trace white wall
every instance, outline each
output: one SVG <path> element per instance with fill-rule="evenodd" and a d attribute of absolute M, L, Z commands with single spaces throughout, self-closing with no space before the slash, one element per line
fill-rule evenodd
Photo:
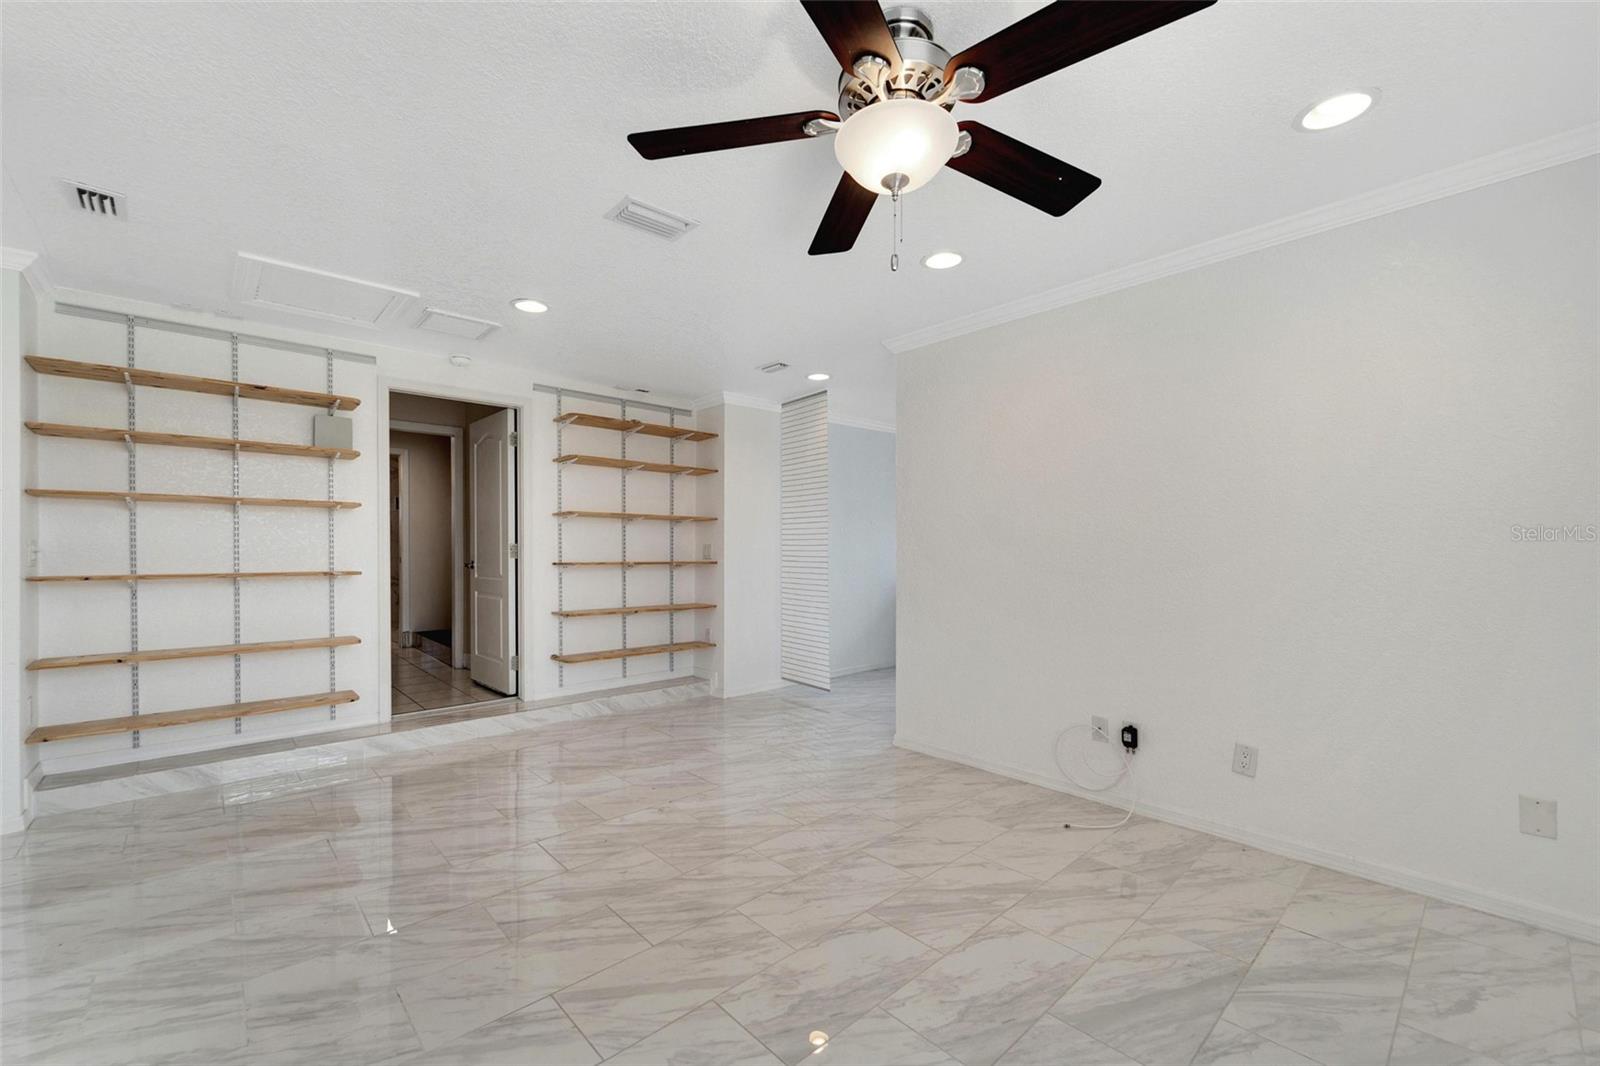
<path fill-rule="evenodd" d="M 1140 723 L 1139 800 L 1162 815 L 1571 931 L 1600 936 L 1600 715 L 1597 711 L 1596 543 L 1518 541 L 1512 527 L 1597 522 L 1597 162 L 1591 157 L 904 354 L 899 358 L 899 742 L 1042 781 L 1060 782 L 1049 753 L 1059 729 L 1099 713 Z M 1518 794 L 1559 801 L 1559 840 L 1518 833 Z M 1236 740 L 1260 747 L 1259 775 L 1251 781 L 1228 769 Z"/>
<path fill-rule="evenodd" d="M 697 411 L 699 427 L 721 434 L 717 440 L 703 445 L 702 463 L 719 469 L 719 474 L 696 479 L 697 513 L 720 516 L 703 531 L 718 566 L 699 568 L 697 598 L 720 605 L 718 610 L 690 616 L 702 630 L 708 628 L 717 648 L 702 655 L 699 673 L 713 680 L 715 694 L 730 697 L 780 686 L 779 413 L 775 408 L 729 402 Z"/>
<path fill-rule="evenodd" d="M 28 557 L 37 538 L 37 500 L 24 494 L 35 456 L 35 440 L 22 423 L 35 417 L 36 391 L 32 373 L 26 369 L 21 356 L 36 352 L 36 297 L 27 280 L 15 269 L 0 270 L 0 600 L 5 606 L 0 612 L 0 706 L 5 710 L 0 726 L 0 833 L 14 832 L 24 827 L 27 804 L 27 779 L 37 765 L 37 750 L 22 743 L 35 724 L 36 677 L 22 667 L 38 654 L 35 628 L 31 623 L 37 589 L 22 580 L 28 569 Z"/>
<path fill-rule="evenodd" d="M 454 594 L 452 544 L 451 437 L 391 430 L 389 437 L 390 449 L 405 452 L 404 474 L 406 547 L 411 555 L 403 561 L 406 577 L 408 628 L 415 632 L 451 629 Z"/>
<path fill-rule="evenodd" d="M 833 677 L 895 665 L 895 434 L 834 423 L 829 426 L 828 462 L 830 534 L 829 566 L 832 672 Z"/>

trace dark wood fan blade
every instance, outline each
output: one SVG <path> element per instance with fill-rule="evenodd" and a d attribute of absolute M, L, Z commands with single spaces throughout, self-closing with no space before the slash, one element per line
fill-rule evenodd
<path fill-rule="evenodd" d="M 633 133 L 628 135 L 628 142 L 646 159 L 656 159 L 807 138 L 804 126 L 813 119 L 839 120 L 834 113 L 823 111 L 807 111 L 775 116 Z"/>
<path fill-rule="evenodd" d="M 809 255 L 821 255 L 847 251 L 852 248 L 878 196 L 862 187 L 846 172 L 841 178 L 809 249 Z"/>
<path fill-rule="evenodd" d="M 876 0 L 801 0 L 803 6 L 844 70 L 853 73 L 854 63 L 864 54 L 875 54 L 889 61 L 891 75 L 898 75 L 901 64 L 901 56 L 884 18 L 883 11 Z"/>
<path fill-rule="evenodd" d="M 944 74 L 947 82 L 957 69 L 966 65 L 984 71 L 985 90 L 969 102 L 985 101 L 1213 5 L 1216 0 L 1058 0 L 953 57 Z"/>
<path fill-rule="evenodd" d="M 1102 184 L 1101 179 L 977 122 L 965 121 L 957 124 L 972 137 L 971 147 L 965 154 L 949 159 L 948 166 L 1053 216 L 1063 215 L 1079 204 Z"/>

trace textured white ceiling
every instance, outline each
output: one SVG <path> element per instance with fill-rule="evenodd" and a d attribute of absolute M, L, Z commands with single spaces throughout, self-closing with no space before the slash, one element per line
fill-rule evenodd
<path fill-rule="evenodd" d="M 780 400 L 804 392 L 806 371 L 831 371 L 835 407 L 858 417 L 893 420 L 893 369 L 883 339 L 1597 121 L 1597 7 L 1589 3 L 1224 3 L 989 103 L 957 109 L 1104 178 L 1104 187 L 1065 219 L 1051 219 L 951 171 L 906 199 L 904 269 L 889 274 L 890 213 L 880 204 L 852 254 L 812 258 L 804 252 L 840 172 L 826 139 L 646 163 L 623 140 L 634 130 L 833 106 L 836 66 L 798 3 L 602 4 L 6 4 L 3 29 L 4 244 L 43 251 L 54 282 L 63 286 L 274 319 L 229 300 L 232 256 L 241 250 L 419 291 L 425 303 L 507 325 L 476 344 L 397 327 L 378 336 L 351 326 L 348 336 L 516 363 L 603 384 L 638 385 L 690 396 L 722 389 Z M 940 42 L 957 51 L 1039 6 L 1035 3 L 927 1 Z M 1291 120 L 1310 102 L 1349 87 L 1379 87 L 1381 104 L 1355 125 L 1317 136 L 1295 131 Z M 652 239 L 601 218 L 626 193 L 692 217 L 704 225 L 675 244 Z M 66 177 L 128 196 L 132 220 L 115 226 L 78 215 L 54 183 Z M 915 265 L 924 253 L 949 246 L 967 255 L 960 269 L 935 274 Z M 527 294 L 550 303 L 549 315 L 520 316 L 506 302 Z M 754 369 L 777 358 L 794 368 L 770 377 Z"/>

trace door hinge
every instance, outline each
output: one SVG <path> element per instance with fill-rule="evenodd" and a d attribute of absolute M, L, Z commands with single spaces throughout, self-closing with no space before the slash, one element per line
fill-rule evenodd
<path fill-rule="evenodd" d="M 520 433 L 518 432 L 514 431 L 509 434 L 509 446 L 515 448 L 520 446 Z"/>
<path fill-rule="evenodd" d="M 513 655 L 511 658 L 511 669 L 520 671 L 522 667 L 520 655 Z"/>
<path fill-rule="evenodd" d="M 508 556 L 511 558 L 520 558 L 520 545 L 513 543 L 508 545 Z"/>

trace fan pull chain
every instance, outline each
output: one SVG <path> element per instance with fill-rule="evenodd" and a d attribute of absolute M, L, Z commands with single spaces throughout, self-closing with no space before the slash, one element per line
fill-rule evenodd
<path fill-rule="evenodd" d="M 892 272 L 897 272 L 899 264 L 898 246 L 903 243 L 903 218 L 900 191 L 896 188 L 891 191 L 891 198 L 893 210 L 893 221 L 891 237 L 891 251 L 890 264 Z"/>

